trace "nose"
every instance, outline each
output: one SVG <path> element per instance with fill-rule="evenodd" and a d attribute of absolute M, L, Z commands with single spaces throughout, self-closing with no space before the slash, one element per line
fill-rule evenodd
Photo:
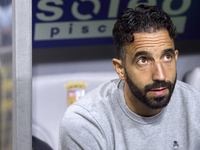
<path fill-rule="evenodd" d="M 156 62 L 153 68 L 152 80 L 153 79 L 154 81 L 158 80 L 156 81 L 164 81 L 166 77 L 165 72 L 161 63 L 159 61 L 157 64 Z"/>

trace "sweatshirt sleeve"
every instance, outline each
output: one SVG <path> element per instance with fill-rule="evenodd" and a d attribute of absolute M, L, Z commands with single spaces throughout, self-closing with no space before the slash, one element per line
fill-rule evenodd
<path fill-rule="evenodd" d="M 106 150 L 106 139 L 105 134 L 98 123 L 95 118 L 90 111 L 80 106 L 76 105 L 71 105 L 67 110 L 61 122 L 59 134 L 59 150 L 83 150 L 81 149 L 88 150 Z"/>

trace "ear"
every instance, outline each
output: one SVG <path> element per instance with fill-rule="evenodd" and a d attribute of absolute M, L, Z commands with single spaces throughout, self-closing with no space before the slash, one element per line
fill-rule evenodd
<path fill-rule="evenodd" d="M 122 61 L 114 58 L 113 60 L 112 58 L 112 61 L 114 68 L 118 75 L 121 80 L 125 80 L 125 76 L 126 78 L 125 73 L 124 67 Z"/>
<path fill-rule="evenodd" d="M 175 56 L 176 60 L 177 60 L 179 52 L 178 50 L 175 50 Z"/>

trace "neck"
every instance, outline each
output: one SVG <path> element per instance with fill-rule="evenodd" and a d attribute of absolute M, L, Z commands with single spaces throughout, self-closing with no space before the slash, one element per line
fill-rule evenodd
<path fill-rule="evenodd" d="M 150 117 L 155 115 L 159 113 L 163 108 L 159 109 L 153 109 L 149 107 L 145 104 L 143 103 L 134 96 L 131 91 L 127 83 L 125 81 L 124 88 L 124 95 L 126 103 L 129 109 L 133 112 L 141 116 L 146 117 Z"/>

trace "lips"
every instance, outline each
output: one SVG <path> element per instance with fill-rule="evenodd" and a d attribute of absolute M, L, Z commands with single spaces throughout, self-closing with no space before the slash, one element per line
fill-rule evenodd
<path fill-rule="evenodd" d="M 158 89 L 153 89 L 149 91 L 152 95 L 158 96 L 162 96 L 166 94 L 167 92 L 167 88 L 160 88 Z"/>

